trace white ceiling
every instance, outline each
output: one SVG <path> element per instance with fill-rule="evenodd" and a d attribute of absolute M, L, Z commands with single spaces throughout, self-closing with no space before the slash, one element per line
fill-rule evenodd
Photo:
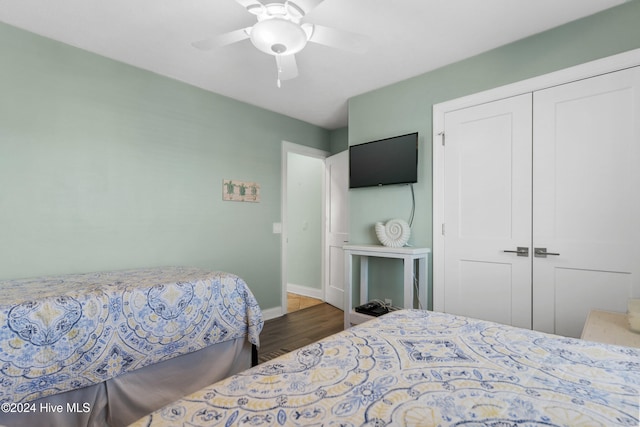
<path fill-rule="evenodd" d="M 188 83 L 207 90 L 330 129 L 347 126 L 347 102 L 350 97 L 409 78 L 559 25 L 623 3 L 627 0 L 325 0 L 302 20 L 370 36 L 370 48 L 365 54 L 356 54 L 311 43 L 296 55 L 299 71 L 297 79 L 284 81 L 280 90 L 276 86 L 276 69 L 274 58 L 259 51 L 247 40 L 206 52 L 195 49 L 190 43 L 256 23 L 255 16 L 250 14 L 235 0 L 0 0 L 0 21 L 122 62 Z M 276 2 L 281 0 L 267 0 L 262 3 Z"/>

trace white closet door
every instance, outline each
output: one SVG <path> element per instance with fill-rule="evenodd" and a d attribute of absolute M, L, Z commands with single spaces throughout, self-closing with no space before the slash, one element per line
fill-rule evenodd
<path fill-rule="evenodd" d="M 640 134 L 640 67 L 625 70 L 555 87 L 534 93 L 533 192 L 533 246 L 558 255 L 533 258 L 533 329 L 567 336 L 579 336 L 588 313 L 591 308 L 625 312 L 628 297 L 640 295 Z"/>
<path fill-rule="evenodd" d="M 518 246 L 530 250 L 531 236 L 531 93 L 448 113 L 445 118 L 444 176 L 445 205 L 444 210 L 445 244 L 444 288 L 444 304 L 443 311 L 527 328 L 531 328 L 531 258 L 503 251 L 516 251 Z"/>

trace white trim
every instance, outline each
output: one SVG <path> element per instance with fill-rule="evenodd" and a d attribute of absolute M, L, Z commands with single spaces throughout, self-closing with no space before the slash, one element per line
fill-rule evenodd
<path fill-rule="evenodd" d="M 526 93 L 534 92 L 555 86 L 640 65 L 640 49 L 635 49 L 623 53 L 592 61 L 572 67 L 481 92 L 434 105 L 432 114 L 433 126 L 432 142 L 433 152 L 433 248 L 433 310 L 442 311 L 444 304 L 444 295 L 435 291 L 443 287 L 436 285 L 442 282 L 444 274 L 444 239 L 441 230 L 444 219 L 444 147 L 441 142 L 441 136 L 444 131 L 445 123 L 445 114 L 449 112 Z"/>
<path fill-rule="evenodd" d="M 323 293 L 324 295 L 323 289 L 313 288 L 301 285 L 289 283 L 287 285 L 287 291 L 293 293 L 303 296 L 323 300 L 324 302 Z"/>
<path fill-rule="evenodd" d="M 444 239 L 443 232 L 446 232 L 444 224 L 444 147 L 442 146 L 443 130 L 439 130 L 438 132 L 434 132 L 432 143 L 432 154 L 433 158 L 432 171 L 432 189 L 433 193 L 432 200 L 432 213 L 433 217 L 432 232 L 433 239 L 432 244 L 432 309 L 435 311 L 443 311 L 444 307 L 444 292 L 436 293 L 436 284 L 438 280 L 443 280 L 444 272 Z M 444 112 L 437 114 L 434 105 L 433 122 L 433 129 L 444 129 Z"/>
<path fill-rule="evenodd" d="M 330 153 L 322 150 L 289 142 L 282 140 L 281 157 L 281 221 L 282 225 L 281 244 L 281 305 L 280 309 L 282 315 L 287 314 L 287 264 L 286 253 L 288 233 L 287 230 L 287 199 L 288 153 L 293 153 L 324 160 L 328 157 Z M 321 284 L 322 282 L 321 298 L 324 302 L 324 289 L 325 277 L 324 268 L 325 264 L 324 253 L 324 249 L 321 252 Z M 325 210 L 325 196 L 326 192 L 324 171 L 323 170 L 322 183 L 322 204 L 321 211 L 324 216 Z M 325 246 L 326 222 L 323 217 L 322 224 L 322 249 Z"/>
<path fill-rule="evenodd" d="M 265 321 L 280 317 L 284 314 L 281 306 L 277 306 L 279 307 L 275 307 L 263 310 L 262 311 L 263 320 Z"/>

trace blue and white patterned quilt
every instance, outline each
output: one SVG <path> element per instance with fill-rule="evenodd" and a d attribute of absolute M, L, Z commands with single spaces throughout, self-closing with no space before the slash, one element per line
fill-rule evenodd
<path fill-rule="evenodd" d="M 532 331 L 440 313 L 412 310 L 391 313 L 347 330 L 217 383 L 163 408 L 136 422 L 134 426 L 392 426 L 529 427 L 556 426 L 638 426 L 640 406 L 640 350 L 559 337 Z"/>
<path fill-rule="evenodd" d="M 244 281 L 235 275 L 192 268 L 170 267 L 165 268 L 84 274 L 5 281 L 0 281 L 0 402 L 26 402 L 42 397 L 95 384 L 142 367 L 201 349 L 213 344 L 244 337 L 257 346 L 263 323 L 261 311 L 253 295 Z"/>

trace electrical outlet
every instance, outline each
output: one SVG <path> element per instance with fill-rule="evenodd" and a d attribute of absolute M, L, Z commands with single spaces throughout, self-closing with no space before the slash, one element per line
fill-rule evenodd
<path fill-rule="evenodd" d="M 387 306 L 392 306 L 392 300 L 387 298 L 384 301 Z"/>

